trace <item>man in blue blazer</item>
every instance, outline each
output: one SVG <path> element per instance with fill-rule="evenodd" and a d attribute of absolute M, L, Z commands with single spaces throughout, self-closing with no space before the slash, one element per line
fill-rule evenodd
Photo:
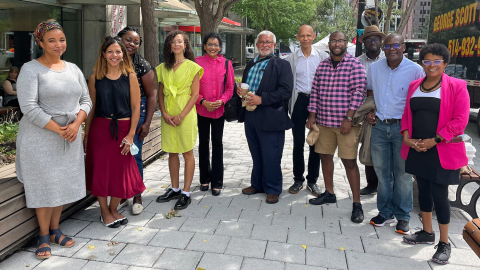
<path fill-rule="evenodd" d="M 271 31 L 263 31 L 258 34 L 256 44 L 260 54 L 247 64 L 243 74 L 242 83 L 247 83 L 250 91 L 246 100 L 247 105 L 258 107 L 253 111 L 249 111 L 243 108 L 239 117 L 239 122 L 244 122 L 246 136 L 253 161 L 253 167 L 251 177 L 251 186 L 242 190 L 243 194 L 249 195 L 257 193 L 267 193 L 266 203 L 277 203 L 282 190 L 282 182 L 281 161 L 285 139 L 285 130 L 292 128 L 293 124 L 287 113 L 287 105 L 293 89 L 293 76 L 289 63 L 273 55 L 276 44 L 276 37 Z M 241 89 L 238 87 L 238 94 L 241 95 Z"/>

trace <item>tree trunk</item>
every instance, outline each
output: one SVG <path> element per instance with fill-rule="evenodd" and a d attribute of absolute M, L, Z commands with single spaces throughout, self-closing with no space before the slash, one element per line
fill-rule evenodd
<path fill-rule="evenodd" d="M 150 63 L 152 67 L 156 67 L 159 63 L 159 52 L 158 48 L 159 44 L 158 39 L 158 32 L 156 20 L 154 12 L 154 2 L 151 0 L 141 0 L 141 8 L 143 25 L 144 35 L 144 48 L 149 48 L 144 50 L 144 56 L 146 60 Z"/>
<path fill-rule="evenodd" d="M 217 23 L 211 18 L 199 17 L 200 21 L 201 29 L 201 35 L 202 39 L 207 34 L 211 32 L 218 32 L 218 26 L 220 23 L 221 22 Z"/>
<path fill-rule="evenodd" d="M 379 26 L 379 22 L 378 11 L 378 0 L 376 0 L 374 1 L 375 7 L 375 25 L 378 26 Z"/>
<path fill-rule="evenodd" d="M 414 7 L 417 0 L 409 0 L 408 3 L 406 10 L 401 19 L 400 26 L 397 28 L 396 33 L 401 34 L 402 34 L 403 31 L 408 22 L 410 16 L 412 12 Z"/>
<path fill-rule="evenodd" d="M 387 35 L 389 31 L 390 25 L 391 16 L 393 8 L 393 3 L 394 5 L 395 1 L 391 0 L 389 2 L 384 25 L 384 34 Z M 385 25 L 386 23 L 386 27 Z"/>
<path fill-rule="evenodd" d="M 201 36 L 202 38 L 207 34 L 211 32 L 218 32 L 218 28 L 223 18 L 231 7 L 241 0 L 220 0 L 216 1 L 210 0 L 194 0 L 195 8 L 197 12 L 200 21 L 201 31 Z"/>

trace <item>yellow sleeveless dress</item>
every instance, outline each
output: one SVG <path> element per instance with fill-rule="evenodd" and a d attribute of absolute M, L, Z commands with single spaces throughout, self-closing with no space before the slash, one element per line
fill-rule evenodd
<path fill-rule="evenodd" d="M 191 85 L 196 74 L 199 74 L 199 80 L 202 76 L 204 71 L 203 68 L 194 62 L 187 59 L 180 65 L 176 71 L 166 69 L 163 63 L 156 67 L 157 80 L 164 85 L 164 90 L 163 88 L 165 109 L 168 114 L 172 116 L 179 115 L 183 110 L 191 97 Z M 181 125 L 174 127 L 166 123 L 162 116 L 161 123 L 161 138 L 162 150 L 169 153 L 184 153 L 192 150 L 195 145 L 198 131 L 197 122 L 197 115 L 195 105 L 182 121 Z"/>

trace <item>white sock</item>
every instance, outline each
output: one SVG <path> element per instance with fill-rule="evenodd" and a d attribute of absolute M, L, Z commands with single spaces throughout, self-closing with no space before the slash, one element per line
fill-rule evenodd
<path fill-rule="evenodd" d="M 180 191 L 180 188 L 172 188 L 173 191 L 176 192 Z"/>
<path fill-rule="evenodd" d="M 182 191 L 182 195 L 183 194 L 187 195 L 187 197 L 190 197 L 190 192 Z"/>

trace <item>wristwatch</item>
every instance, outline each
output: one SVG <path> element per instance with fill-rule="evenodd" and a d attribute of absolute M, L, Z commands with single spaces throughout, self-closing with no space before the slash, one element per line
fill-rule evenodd
<path fill-rule="evenodd" d="M 440 137 L 436 136 L 435 135 L 434 139 L 437 144 L 441 142 L 442 140 Z"/>
<path fill-rule="evenodd" d="M 203 101 L 206 99 L 202 98 L 200 102 L 201 105 L 203 105 Z"/>
<path fill-rule="evenodd" d="M 353 118 L 348 116 L 344 116 L 343 118 L 349 120 L 347 121 L 352 122 Z"/>

